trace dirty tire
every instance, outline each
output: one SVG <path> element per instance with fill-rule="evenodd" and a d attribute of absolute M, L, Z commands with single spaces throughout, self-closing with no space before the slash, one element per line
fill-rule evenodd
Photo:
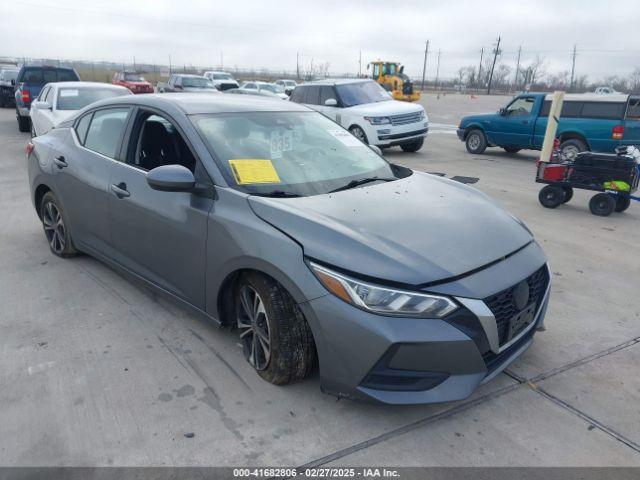
<path fill-rule="evenodd" d="M 573 195 L 573 189 L 572 187 L 568 187 L 564 186 L 566 187 L 562 187 L 565 195 L 562 203 L 566 203 L 570 201 L 572 199 Z"/>
<path fill-rule="evenodd" d="M 555 208 L 564 203 L 565 196 L 565 192 L 562 187 L 555 185 L 548 185 L 540 190 L 539 195 L 539 200 L 542 205 L 547 208 Z"/>
<path fill-rule="evenodd" d="M 606 193 L 598 193 L 592 197 L 589 203 L 589 207 L 592 214 L 599 216 L 609 216 L 614 210 L 616 206 L 616 201 L 613 196 Z"/>
<path fill-rule="evenodd" d="M 29 117 L 24 117 L 20 115 L 17 115 L 17 119 L 19 131 L 22 132 L 30 132 L 30 128 L 31 124 L 30 119 Z"/>
<path fill-rule="evenodd" d="M 583 152 L 588 150 L 587 145 L 582 140 L 578 139 L 569 139 L 564 141 L 560 144 L 559 149 L 560 158 L 563 160 L 573 161 L 576 157 L 578 153 Z"/>
<path fill-rule="evenodd" d="M 419 151 L 422 147 L 424 143 L 424 138 L 419 138 L 419 139 L 406 143 L 400 145 L 402 150 L 405 152 L 407 152 L 411 153 Z"/>
<path fill-rule="evenodd" d="M 487 146 L 487 140 L 485 135 L 483 131 L 479 129 L 474 129 L 467 133 L 465 140 L 465 146 L 468 152 L 472 154 L 482 154 L 486 150 Z"/>
<path fill-rule="evenodd" d="M 628 209 L 630 205 L 630 201 L 631 201 L 629 197 L 618 194 L 616 199 L 615 212 L 623 212 Z"/>
<path fill-rule="evenodd" d="M 68 227 L 68 222 L 63 208 L 56 197 L 50 190 L 43 197 L 40 206 L 40 217 L 42 221 L 46 239 L 53 254 L 63 258 L 73 257 L 78 253 L 74 246 Z"/>
<path fill-rule="evenodd" d="M 300 381 L 307 377 L 313 366 L 316 354 L 312 333 L 301 311 L 289 293 L 276 281 L 255 271 L 241 276 L 236 291 L 236 325 L 242 334 L 239 324 L 243 308 L 241 300 L 241 293 L 243 286 L 255 291 L 263 303 L 267 319 L 270 351 L 268 363 L 260 369 L 253 365 L 258 374 L 265 380 L 273 384 L 282 385 Z M 247 356 L 247 361 L 251 362 Z"/>

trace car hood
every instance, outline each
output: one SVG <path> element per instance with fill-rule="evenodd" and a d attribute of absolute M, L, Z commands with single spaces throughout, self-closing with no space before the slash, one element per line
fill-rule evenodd
<path fill-rule="evenodd" d="M 208 88 L 188 87 L 184 87 L 182 91 L 192 93 L 212 93 L 216 94 L 221 93 L 215 88 Z"/>
<path fill-rule="evenodd" d="M 510 214 L 495 204 L 484 194 L 463 184 L 420 172 L 414 172 L 411 176 L 397 181 L 356 188 L 331 194 L 297 198 L 274 198 L 250 196 L 249 203 L 257 216 L 285 233 L 302 245 L 306 256 L 336 267 L 372 278 L 410 285 L 418 285 L 454 277 L 484 266 L 517 250 L 533 240 L 531 234 Z"/>
<path fill-rule="evenodd" d="M 466 116 L 461 119 L 460 125 L 463 126 L 467 125 L 471 123 L 477 123 L 495 119 L 500 116 L 496 113 L 486 113 L 484 114 L 477 114 Z"/>
<path fill-rule="evenodd" d="M 358 114 L 370 116 L 380 116 L 401 115 L 424 111 L 424 109 L 421 105 L 391 100 L 376 103 L 362 104 L 350 107 L 346 109 Z"/>
<path fill-rule="evenodd" d="M 144 81 L 146 82 L 141 82 L 125 81 L 124 84 L 128 86 L 135 87 L 142 87 L 140 86 L 146 87 L 150 87 L 151 85 L 151 83 Z"/>

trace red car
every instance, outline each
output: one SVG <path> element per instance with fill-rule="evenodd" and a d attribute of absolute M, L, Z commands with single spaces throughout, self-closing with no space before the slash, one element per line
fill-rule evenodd
<path fill-rule="evenodd" d="M 139 73 L 123 71 L 115 74 L 111 83 L 126 87 L 135 94 L 148 93 L 154 93 L 154 87 L 147 81 Z"/>

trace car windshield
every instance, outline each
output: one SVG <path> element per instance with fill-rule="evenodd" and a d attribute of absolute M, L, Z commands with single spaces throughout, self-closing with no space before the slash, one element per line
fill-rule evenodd
<path fill-rule="evenodd" d="M 391 99 L 390 95 L 377 83 L 372 81 L 368 81 L 364 82 L 350 83 L 335 86 L 343 105 L 347 107 L 363 104 L 380 102 L 385 101 L 390 101 Z"/>
<path fill-rule="evenodd" d="M 79 79 L 75 72 L 73 70 L 52 68 L 32 67 L 24 68 L 20 81 L 29 84 L 41 84 L 43 85 L 47 83 L 73 81 L 78 81 Z"/>
<path fill-rule="evenodd" d="M 16 70 L 5 70 L 2 75 L 2 79 L 6 81 L 8 81 L 15 80 L 17 77 L 18 71 Z"/>
<path fill-rule="evenodd" d="M 182 77 L 182 87 L 201 88 L 214 88 L 211 81 L 204 77 Z"/>
<path fill-rule="evenodd" d="M 275 86 L 277 85 L 269 84 L 259 84 L 259 89 L 269 91 L 273 93 L 278 93 L 278 88 Z"/>
<path fill-rule="evenodd" d="M 233 78 L 228 74 L 218 73 L 214 73 L 213 75 L 213 79 L 218 80 L 230 80 Z"/>
<path fill-rule="evenodd" d="M 309 196 L 328 193 L 342 187 L 355 180 L 378 178 L 385 180 L 396 178 L 391 165 L 344 129 L 317 112 L 252 112 L 248 113 L 207 114 L 192 115 L 191 119 L 217 160 L 229 183 L 234 188 L 251 194 L 270 196 Z"/>
<path fill-rule="evenodd" d="M 59 90 L 56 108 L 58 110 L 79 110 L 92 103 L 104 99 L 128 94 L 128 92 L 119 89 L 99 88 L 64 88 Z"/>
<path fill-rule="evenodd" d="M 146 81 L 144 77 L 140 75 L 136 74 L 126 74 L 124 75 L 124 79 L 125 81 L 134 82 L 144 82 Z"/>
<path fill-rule="evenodd" d="M 296 82 L 291 80 L 286 80 L 285 79 L 284 84 L 289 87 L 294 87 L 296 86 Z"/>

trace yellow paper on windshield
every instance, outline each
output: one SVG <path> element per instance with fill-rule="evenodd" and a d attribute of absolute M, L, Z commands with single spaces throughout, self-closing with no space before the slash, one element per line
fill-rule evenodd
<path fill-rule="evenodd" d="M 229 163 L 235 179 L 238 185 L 257 184 L 282 183 L 270 159 L 230 159 Z"/>

